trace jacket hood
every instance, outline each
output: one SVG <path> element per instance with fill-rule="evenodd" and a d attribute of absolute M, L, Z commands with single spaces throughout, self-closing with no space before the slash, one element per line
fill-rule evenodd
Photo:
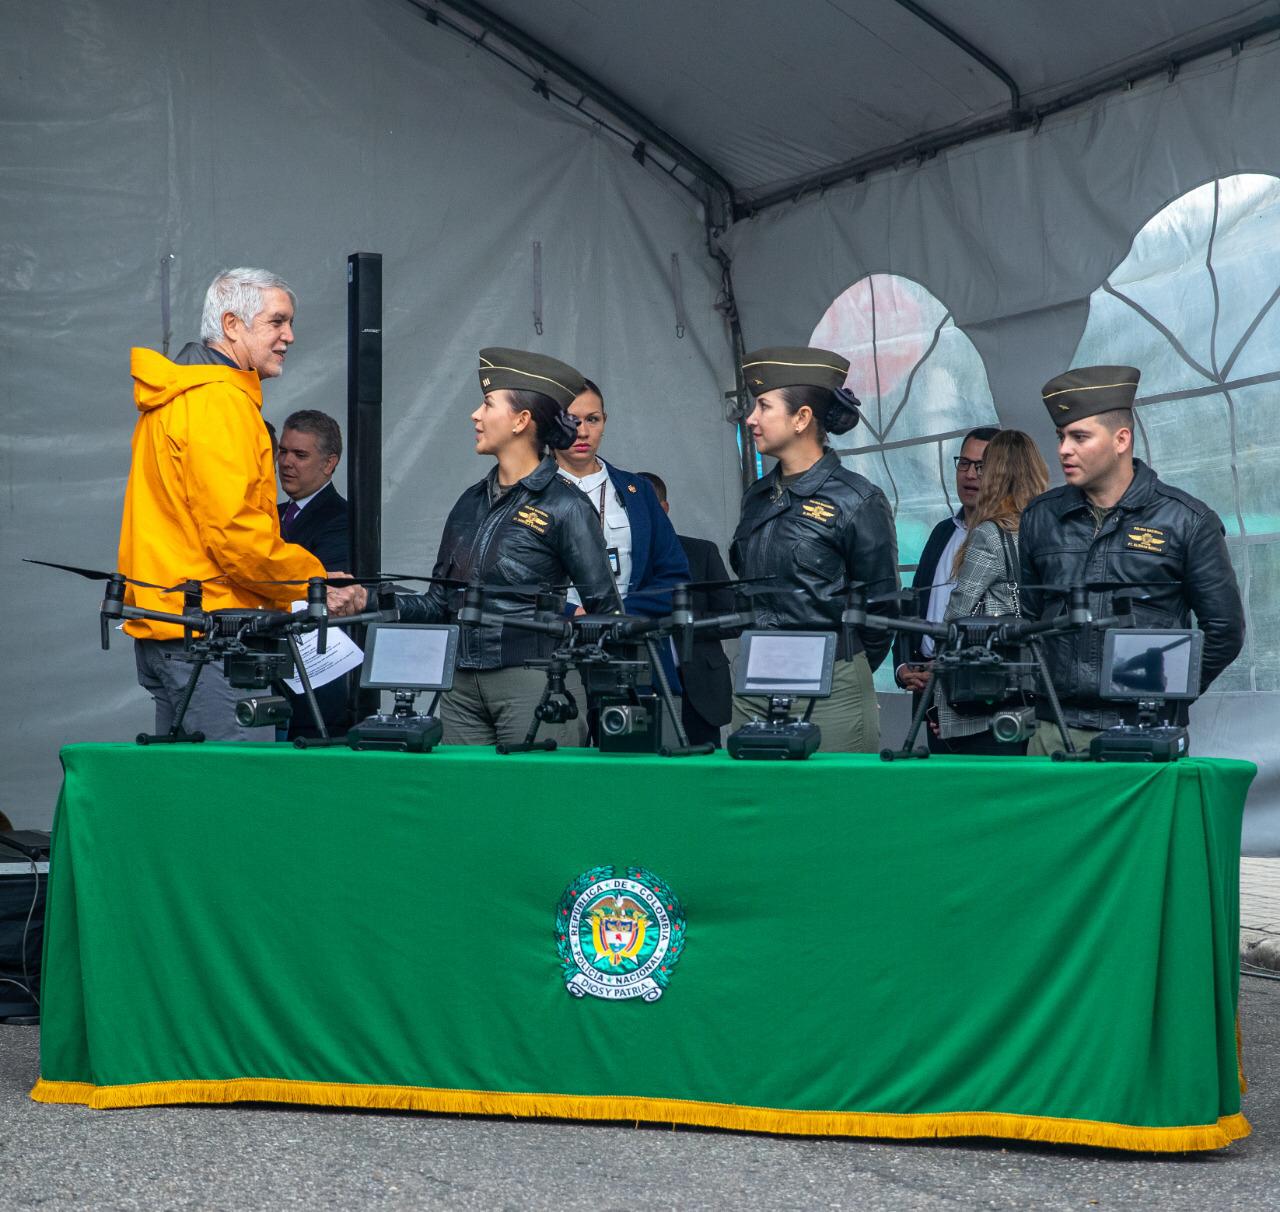
<path fill-rule="evenodd" d="M 131 352 L 131 374 L 134 380 L 134 397 L 138 410 L 144 413 L 161 407 L 191 388 L 218 382 L 233 385 L 241 389 L 260 407 L 262 400 L 260 379 L 255 371 L 246 371 L 220 364 L 179 365 L 154 351 L 135 347 Z"/>

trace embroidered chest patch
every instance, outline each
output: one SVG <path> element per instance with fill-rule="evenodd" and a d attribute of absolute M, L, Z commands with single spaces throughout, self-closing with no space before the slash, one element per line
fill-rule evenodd
<path fill-rule="evenodd" d="M 1134 525 L 1126 530 L 1126 536 L 1125 549 L 1158 554 L 1164 551 L 1167 541 L 1162 530 L 1152 527 Z"/>
<path fill-rule="evenodd" d="M 836 509 L 830 502 L 816 498 L 812 498 L 803 502 L 801 507 L 802 515 L 825 526 L 833 526 L 836 515 Z"/>
<path fill-rule="evenodd" d="M 525 526 L 540 535 L 545 534 L 551 523 L 551 518 L 549 514 L 531 505 L 526 505 L 517 510 L 511 522 Z"/>

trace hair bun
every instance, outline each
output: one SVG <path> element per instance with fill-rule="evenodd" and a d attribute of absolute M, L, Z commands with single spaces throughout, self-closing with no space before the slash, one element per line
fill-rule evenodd
<path fill-rule="evenodd" d="M 545 436 L 546 444 L 554 450 L 564 450 L 570 448 L 575 442 L 578 432 L 578 424 L 566 410 L 558 407 L 556 411 L 549 431 Z"/>
<path fill-rule="evenodd" d="M 861 420 L 860 405 L 853 393 L 844 387 L 833 389 L 824 425 L 827 432 L 833 435 L 840 435 L 853 429 Z"/>

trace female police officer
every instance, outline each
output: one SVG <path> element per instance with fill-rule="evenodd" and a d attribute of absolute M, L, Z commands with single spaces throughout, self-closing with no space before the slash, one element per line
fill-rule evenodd
<path fill-rule="evenodd" d="M 496 465 L 483 480 L 464 491 L 447 518 L 433 575 L 495 585 L 575 585 L 588 612 L 605 613 L 618 609 L 617 595 L 597 517 L 583 494 L 557 476 L 557 464 L 545 448 L 562 449 L 574 442 L 578 427 L 564 410 L 583 388 L 583 377 L 567 364 L 540 354 L 501 348 L 481 350 L 479 373 L 484 400 L 472 414 L 476 453 L 494 456 Z M 547 681 L 544 670 L 524 668 L 525 660 L 550 655 L 554 640 L 512 627 L 464 627 L 460 637 L 454 688 L 443 697 L 441 713 L 446 743 L 485 744 L 523 740 Z M 452 616 L 450 590 L 434 583 L 424 594 L 396 596 L 402 622 L 443 622 Z M 586 707 L 578 685 L 579 719 L 559 725 L 543 724 L 538 734 L 569 745 L 583 743 Z M 485 596 L 488 612 L 527 615 L 533 610 L 530 596 L 494 591 Z"/>
<path fill-rule="evenodd" d="M 797 630 L 838 629 L 847 586 L 862 581 L 869 596 L 893 592 L 898 588 L 896 538 L 890 509 L 884 493 L 864 477 L 844 468 L 836 454 L 826 447 L 826 435 L 848 432 L 859 422 L 857 401 L 843 386 L 850 364 L 836 353 L 816 348 L 772 347 L 745 356 L 742 369 L 756 403 L 746 422 L 758 450 L 779 460 L 770 473 L 747 489 L 729 555 L 734 571 L 743 578 L 770 577 L 754 600 L 758 627 Z M 888 632 L 855 631 L 849 644 L 840 636 L 831 698 L 815 702 L 811 720 L 820 726 L 824 751 L 875 752 L 879 743 L 878 710 L 871 674 L 891 648 Z M 764 701 L 735 695 L 733 727 L 765 712 Z"/>

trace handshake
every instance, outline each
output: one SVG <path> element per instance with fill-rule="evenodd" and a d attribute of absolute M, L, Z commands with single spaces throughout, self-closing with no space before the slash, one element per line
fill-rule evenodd
<path fill-rule="evenodd" d="M 368 599 L 367 590 L 362 586 L 354 584 L 347 586 L 339 587 L 331 585 L 326 588 L 326 604 L 330 615 L 334 617 L 343 617 L 358 614 L 364 609 Z M 351 574 L 339 571 L 327 571 L 326 575 L 331 581 L 349 578 Z"/>

